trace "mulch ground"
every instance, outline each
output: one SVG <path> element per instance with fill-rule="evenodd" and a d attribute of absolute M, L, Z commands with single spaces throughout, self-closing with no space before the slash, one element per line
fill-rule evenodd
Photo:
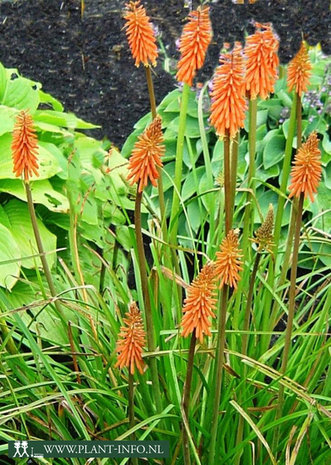
<path fill-rule="evenodd" d="M 126 0 L 85 0 L 86 8 L 82 19 L 80 11 L 80 0 L 20 0 L 11 2 L 0 0 L 0 61 L 7 67 L 16 67 L 25 76 L 43 83 L 44 90 L 51 93 L 63 103 L 67 111 L 73 111 L 79 116 L 100 125 L 101 129 L 92 132 L 98 138 L 106 137 L 120 147 L 130 133 L 135 122 L 148 111 L 149 106 L 143 69 L 136 69 L 129 52 L 123 26 L 122 13 Z M 218 60 L 219 51 L 224 41 L 229 42 L 243 39 L 245 31 L 253 32 L 253 20 L 261 22 L 272 22 L 281 40 L 280 51 L 281 62 L 286 63 L 297 52 L 302 36 L 312 45 L 320 42 L 325 53 L 330 54 L 330 37 L 328 27 L 330 21 L 329 0 L 259 0 L 254 4 L 236 5 L 230 0 L 213 0 L 211 4 L 211 15 L 213 23 L 214 37 L 203 70 L 198 76 L 200 80 L 210 78 Z M 167 55 L 174 63 L 178 56 L 174 43 L 180 34 L 188 12 L 183 0 L 142 0 L 154 23 L 158 26 Z M 172 76 L 163 70 L 161 58 L 156 69 L 155 83 L 157 100 L 161 100 L 176 84 Z M 197 7 L 198 1 L 193 1 L 193 6 Z"/>

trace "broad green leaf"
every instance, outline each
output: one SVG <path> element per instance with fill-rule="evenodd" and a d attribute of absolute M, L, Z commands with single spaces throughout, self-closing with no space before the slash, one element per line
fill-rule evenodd
<path fill-rule="evenodd" d="M 66 113 L 57 111 L 49 110 L 37 110 L 34 115 L 35 121 L 39 121 L 57 126 L 64 127 L 71 129 L 91 129 L 99 127 L 99 126 L 87 122 L 77 117 L 72 113 Z"/>
<path fill-rule="evenodd" d="M 205 171 L 205 167 L 201 166 L 195 170 L 195 172 L 191 171 L 187 176 L 184 182 L 181 195 L 182 195 L 182 200 L 184 201 L 188 199 L 194 194 L 198 193 L 199 182 L 202 176 Z"/>
<path fill-rule="evenodd" d="M 185 135 L 191 138 L 196 138 L 200 137 L 200 132 L 198 119 L 188 115 L 186 119 Z M 179 120 L 179 116 L 175 117 L 168 126 L 170 130 L 177 134 L 178 132 Z"/>
<path fill-rule="evenodd" d="M 41 85 L 28 79 L 19 76 L 14 79 L 8 79 L 6 89 L 1 102 L 2 104 L 10 107 L 14 107 L 19 110 L 24 109 L 29 109 L 32 114 L 34 113 L 37 108 L 39 104 L 39 89 Z M 8 75 L 8 69 L 7 71 L 7 77 Z"/>
<path fill-rule="evenodd" d="M 31 177 L 31 180 L 38 180 L 47 179 L 53 176 L 58 173 L 61 169 L 58 161 L 51 152 L 47 150 L 47 144 L 41 142 L 39 143 L 38 158 L 39 168 L 38 172 L 39 174 L 37 178 L 35 175 Z M 6 133 L 0 137 L 0 151 L 1 155 L 0 162 L 0 179 L 15 179 L 16 177 L 13 171 L 12 153 L 11 150 L 12 134 Z"/>
<path fill-rule="evenodd" d="M 4 94 L 5 94 L 7 82 L 7 75 L 6 70 L 2 64 L 0 62 L 0 102 L 2 102 Z"/>
<path fill-rule="evenodd" d="M 196 99 L 196 92 L 190 91 L 189 96 L 188 103 L 187 114 L 195 118 L 199 117 L 198 116 L 198 105 Z M 163 110 L 166 114 L 166 112 L 170 112 L 179 113 L 180 111 L 181 92 L 178 92 L 177 97 L 172 100 L 171 101 Z"/>
<path fill-rule="evenodd" d="M 263 155 L 263 164 L 266 170 L 267 170 L 271 167 L 279 162 L 283 158 L 285 147 L 285 140 L 283 136 L 279 135 L 275 135 L 274 137 L 269 140 L 266 144 L 264 148 Z"/>
<path fill-rule="evenodd" d="M 14 286 L 17 281 L 20 271 L 20 251 L 16 242 L 10 230 L 1 223 L 1 216 L 0 219 L 0 286 L 10 289 Z M 7 262 L 13 260 L 9 263 Z M 1 209 L 0 212 L 1 215 Z"/>
<path fill-rule="evenodd" d="M 16 113 L 17 113 L 15 109 L 2 105 L 0 105 L 0 136 L 8 132 L 12 132 L 13 130 L 15 118 Z"/>
<path fill-rule="evenodd" d="M 13 199 L 6 204 L 0 207 L 0 224 L 4 225 L 9 229 L 19 248 L 19 253 L 15 257 L 22 260 L 22 266 L 28 268 L 34 268 L 36 262 L 38 267 L 41 266 L 39 257 L 35 259 L 29 258 L 24 258 L 38 253 L 27 205 L 19 200 Z M 44 249 L 46 253 L 50 251 L 54 252 L 56 248 L 56 236 L 51 233 L 38 218 L 37 222 Z M 56 257 L 56 253 L 51 253 L 46 256 L 49 266 L 52 267 L 55 262 Z"/>
<path fill-rule="evenodd" d="M 39 93 L 40 103 L 47 103 L 51 104 L 54 110 L 60 112 L 62 112 L 64 108 L 60 101 L 55 98 L 51 95 L 41 90 L 39 90 Z"/>
<path fill-rule="evenodd" d="M 55 212 L 68 213 L 69 207 L 68 199 L 62 194 L 54 190 L 51 184 L 48 180 L 42 180 L 40 181 L 35 181 L 31 183 L 31 188 L 33 200 L 35 204 L 41 204 Z M 0 181 L 0 192 L 6 192 L 16 197 L 21 200 L 26 201 L 26 195 L 23 183 L 20 179 L 5 179 Z"/>

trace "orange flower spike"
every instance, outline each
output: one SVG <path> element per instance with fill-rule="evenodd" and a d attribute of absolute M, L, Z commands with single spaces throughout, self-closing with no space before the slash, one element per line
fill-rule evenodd
<path fill-rule="evenodd" d="M 291 173 L 291 183 L 289 187 L 290 193 L 289 197 L 295 196 L 299 198 L 302 192 L 305 198 L 309 197 L 312 203 L 314 200 L 314 193 L 316 193 L 321 177 L 322 170 L 321 165 L 321 153 L 318 147 L 319 140 L 318 140 L 316 132 L 313 132 L 306 141 L 299 149 L 295 157 Z"/>
<path fill-rule="evenodd" d="M 140 0 L 136 1 L 130 1 L 126 6 L 126 10 L 124 14 L 126 34 L 133 58 L 135 59 L 135 64 L 138 68 L 141 62 L 146 68 L 150 64 L 156 67 L 156 61 L 158 54 L 155 36 L 152 25 L 147 15 L 144 7 L 140 4 Z"/>
<path fill-rule="evenodd" d="M 157 115 L 152 122 L 138 138 L 131 155 L 128 166 L 129 173 L 127 179 L 130 180 L 131 185 L 138 181 L 139 183 L 138 191 L 142 192 L 147 185 L 149 178 L 153 186 L 157 187 L 157 180 L 159 176 L 157 167 L 162 167 L 161 157 L 165 154 L 165 148 L 161 126 L 161 118 Z"/>
<path fill-rule="evenodd" d="M 24 180 L 28 181 L 31 176 L 34 175 L 38 176 L 38 162 L 37 158 L 38 152 L 38 139 L 34 127 L 32 118 L 28 111 L 29 110 L 23 110 L 17 115 L 12 136 L 12 144 L 11 146 L 13 162 L 13 171 L 17 178 L 23 174 L 24 174 Z"/>
<path fill-rule="evenodd" d="M 130 304 L 129 310 L 126 314 L 126 318 L 124 320 L 125 325 L 121 327 L 117 344 L 116 349 L 118 353 L 118 360 L 114 367 L 120 367 L 120 369 L 127 367 L 130 371 L 130 373 L 134 375 L 135 367 L 143 374 L 144 364 L 142 357 L 143 348 L 145 344 L 145 331 L 144 331 L 142 318 L 139 310 L 135 302 Z"/>
<path fill-rule="evenodd" d="M 274 85 L 278 75 L 277 69 L 279 64 L 279 60 L 277 55 L 279 44 L 278 39 L 273 32 L 270 24 L 262 24 L 256 23 L 255 27 L 257 29 L 255 33 L 247 37 L 244 51 L 246 58 L 246 89 L 251 99 L 255 99 L 259 96 L 263 99 L 267 98 L 269 94 L 274 92 Z"/>
<path fill-rule="evenodd" d="M 214 318 L 215 316 L 214 312 L 217 300 L 215 298 L 216 289 L 215 280 L 215 266 L 212 261 L 204 266 L 198 275 L 187 289 L 187 296 L 184 302 L 183 313 L 184 313 L 181 324 L 182 328 L 182 336 L 186 337 L 195 330 L 196 336 L 202 344 L 204 335 L 211 336 L 210 328 L 211 324 L 210 317 Z"/>
<path fill-rule="evenodd" d="M 296 56 L 292 59 L 288 66 L 287 82 L 289 91 L 295 90 L 297 94 L 301 97 L 302 93 L 307 91 L 307 87 L 311 73 L 312 66 L 309 60 L 308 51 L 306 46 L 304 42 L 302 42 L 300 49 Z"/>
<path fill-rule="evenodd" d="M 233 51 L 220 56 L 220 66 L 216 69 L 213 81 L 211 97 L 212 100 L 210 122 L 215 128 L 218 136 L 224 136 L 228 129 L 230 133 L 230 137 L 234 137 L 240 128 L 244 126 L 246 103 L 244 94 L 245 90 L 245 73 L 244 60 L 240 43 L 236 41 Z"/>
<path fill-rule="evenodd" d="M 220 246 L 220 251 L 215 253 L 217 257 L 216 262 L 216 270 L 215 268 L 216 275 L 219 275 L 221 280 L 220 283 L 220 288 L 222 288 L 224 284 L 228 285 L 231 287 L 237 288 L 237 283 L 240 279 L 239 272 L 242 270 L 241 251 L 239 248 L 238 235 L 234 230 L 230 230 L 227 236 L 223 240 Z"/>
<path fill-rule="evenodd" d="M 203 65 L 207 49 L 212 39 L 212 27 L 209 15 L 209 7 L 204 6 L 200 6 L 189 14 L 189 22 L 184 26 L 179 45 L 181 56 L 177 66 L 178 71 L 176 77 L 179 82 L 183 82 L 191 86 L 197 70 L 199 70 Z"/>

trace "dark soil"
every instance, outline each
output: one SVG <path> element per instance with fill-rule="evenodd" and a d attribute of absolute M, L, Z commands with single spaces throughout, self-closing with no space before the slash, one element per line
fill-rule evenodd
<path fill-rule="evenodd" d="M 149 106 L 143 69 L 135 67 L 129 52 L 123 27 L 122 11 L 126 0 L 85 0 L 86 8 L 82 19 L 80 11 L 80 0 L 20 0 L 11 2 L 0 0 L 0 61 L 7 67 L 16 67 L 23 75 L 43 83 L 44 90 L 54 95 L 65 105 L 65 109 L 101 126 L 100 130 L 92 131 L 95 137 L 107 137 L 118 146 L 122 145 L 137 120 L 148 111 Z M 217 64 L 219 51 L 224 41 L 243 40 L 245 30 L 253 32 L 253 19 L 262 22 L 272 22 L 281 40 L 280 59 L 284 64 L 297 52 L 302 36 L 312 45 L 320 42 L 325 53 L 330 54 L 330 39 L 328 28 L 330 17 L 329 0 L 259 0 L 253 5 L 236 5 L 230 0 L 215 0 L 210 3 L 214 34 L 213 43 L 209 50 L 205 66 L 197 79 L 207 79 L 211 77 L 214 68 Z M 184 0 L 142 0 L 154 24 L 158 26 L 169 58 L 178 58 L 175 46 L 188 13 Z M 158 102 L 177 84 L 171 75 L 162 70 L 162 58 L 155 71 L 155 85 Z M 195 1 L 192 6 L 196 7 L 199 2 Z"/>

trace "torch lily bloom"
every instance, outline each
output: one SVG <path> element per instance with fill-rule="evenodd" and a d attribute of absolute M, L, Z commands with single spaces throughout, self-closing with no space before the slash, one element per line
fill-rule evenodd
<path fill-rule="evenodd" d="M 273 32 L 270 24 L 264 24 L 256 23 L 256 32 L 247 37 L 244 51 L 246 58 L 246 90 L 251 100 L 255 100 L 259 95 L 262 99 L 266 99 L 270 93 L 274 92 L 274 85 L 278 75 L 277 67 L 278 69 L 279 60 L 277 55 L 279 44 L 278 38 Z"/>
<path fill-rule="evenodd" d="M 145 343 L 145 331 L 144 331 L 142 318 L 139 310 L 135 302 L 130 304 L 129 310 L 126 314 L 126 318 L 124 320 L 125 325 L 121 327 L 116 349 L 118 353 L 118 360 L 115 367 L 120 367 L 121 369 L 125 366 L 129 369 L 131 374 L 134 374 L 135 368 L 136 366 L 140 373 L 143 373 L 144 365 L 142 358 L 142 354 Z"/>
<path fill-rule="evenodd" d="M 14 166 L 13 171 L 17 177 L 24 175 L 24 179 L 26 183 L 33 174 L 38 176 L 38 162 L 37 158 L 38 150 L 38 139 L 33 124 L 33 120 L 27 109 L 22 111 L 17 115 L 12 136 L 13 137 L 11 146 L 13 162 Z"/>
<path fill-rule="evenodd" d="M 287 81 L 289 91 L 295 90 L 297 94 L 301 97 L 302 93 L 307 91 L 307 87 L 311 73 L 312 66 L 309 60 L 308 51 L 306 46 L 304 42 L 302 42 L 299 52 L 296 55 L 291 61 L 288 66 Z"/>
<path fill-rule="evenodd" d="M 220 288 L 222 288 L 224 284 L 235 288 L 237 287 L 237 283 L 240 279 L 239 272 L 242 270 L 241 251 L 239 248 L 238 236 L 235 230 L 230 230 L 226 237 L 223 240 L 220 246 L 220 251 L 216 252 L 217 257 L 215 267 L 215 273 L 220 276 Z"/>
<path fill-rule="evenodd" d="M 204 6 L 200 7 L 196 10 L 192 11 L 189 15 L 189 22 L 184 26 L 179 45 L 181 56 L 177 66 L 178 71 L 176 77 L 179 82 L 183 82 L 191 86 L 197 70 L 203 66 L 207 49 L 211 41 L 212 35 L 212 28 L 209 16 L 209 7 Z"/>
<path fill-rule="evenodd" d="M 228 129 L 230 137 L 234 137 L 240 128 L 244 127 L 246 104 L 244 92 L 245 92 L 245 72 L 244 61 L 242 52 L 242 48 L 239 42 L 236 42 L 233 51 L 220 56 L 220 66 L 216 69 L 212 85 L 211 100 L 212 98 L 210 122 L 215 128 L 218 136 L 224 136 Z"/>
<path fill-rule="evenodd" d="M 131 185 L 136 182 L 139 182 L 138 191 L 142 192 L 147 185 L 149 178 L 153 186 L 157 186 L 157 180 L 159 176 L 157 167 L 162 167 L 161 157 L 165 154 L 165 146 L 163 142 L 163 135 L 161 127 L 161 118 L 157 115 L 152 122 L 138 138 L 131 155 L 128 167 L 129 172 L 128 176 L 128 180 L 131 180 Z"/>
<path fill-rule="evenodd" d="M 155 36 L 153 28 L 145 9 L 140 3 L 140 0 L 136 1 L 130 1 L 126 6 L 126 10 L 124 14 L 126 34 L 133 58 L 135 59 L 135 64 L 138 68 L 141 62 L 147 68 L 150 64 L 156 67 L 156 61 L 158 54 Z"/>
<path fill-rule="evenodd" d="M 299 198 L 302 192 L 305 198 L 309 197 L 312 203 L 314 200 L 314 193 L 316 193 L 321 177 L 322 170 L 321 165 L 321 153 L 318 147 L 319 140 L 318 140 L 316 132 L 313 132 L 306 141 L 299 149 L 295 157 L 291 173 L 291 183 L 289 187 L 290 193 L 289 197 L 295 196 Z"/>
<path fill-rule="evenodd" d="M 195 331 L 196 336 L 202 344 L 204 335 L 210 336 L 211 334 L 210 330 L 211 324 L 210 317 L 214 318 L 215 316 L 214 311 L 216 306 L 215 291 L 215 272 L 214 263 L 210 262 L 204 266 L 198 275 L 187 289 L 187 296 L 184 302 L 183 312 L 184 314 L 181 324 L 182 328 L 182 335 L 184 338 Z"/>

